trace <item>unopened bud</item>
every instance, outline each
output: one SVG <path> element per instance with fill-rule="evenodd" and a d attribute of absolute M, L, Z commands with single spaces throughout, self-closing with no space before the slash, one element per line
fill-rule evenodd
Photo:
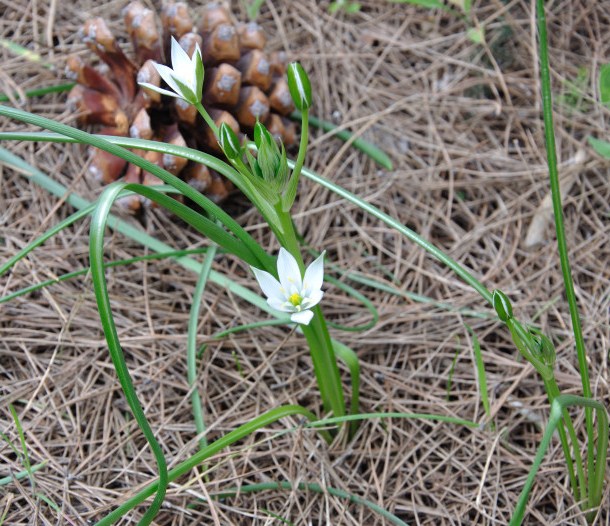
<path fill-rule="evenodd" d="M 492 298 L 494 308 L 500 320 L 506 323 L 508 320 L 512 319 L 513 315 L 512 306 L 509 299 L 502 291 L 498 290 L 494 290 Z"/>
<path fill-rule="evenodd" d="M 224 153 L 229 160 L 235 160 L 240 158 L 242 154 L 242 148 L 238 136 L 226 122 L 224 122 L 220 125 L 219 132 L 219 137 L 218 141 Z"/>
<path fill-rule="evenodd" d="M 287 76 L 290 93 L 296 108 L 301 111 L 308 110 L 312 104 L 312 96 L 311 85 L 307 74 L 299 62 L 292 62 L 287 69 Z"/>
<path fill-rule="evenodd" d="M 259 150 L 263 145 L 263 141 L 270 145 L 275 141 L 272 136 L 265 126 L 258 120 L 254 127 L 254 140 L 257 147 Z"/>

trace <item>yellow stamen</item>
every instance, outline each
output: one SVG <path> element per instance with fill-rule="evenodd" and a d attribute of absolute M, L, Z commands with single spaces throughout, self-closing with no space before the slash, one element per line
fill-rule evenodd
<path fill-rule="evenodd" d="M 288 299 L 291 304 L 296 307 L 300 305 L 302 301 L 302 297 L 297 293 L 293 293 Z"/>

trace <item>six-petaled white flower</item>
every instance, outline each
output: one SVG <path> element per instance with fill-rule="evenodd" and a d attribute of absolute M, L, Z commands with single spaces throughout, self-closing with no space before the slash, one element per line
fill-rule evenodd
<path fill-rule="evenodd" d="M 310 309 L 319 303 L 323 296 L 321 288 L 323 283 L 323 253 L 314 261 L 307 268 L 303 277 L 296 260 L 286 249 L 280 248 L 277 263 L 277 269 L 279 281 L 268 272 L 251 267 L 262 290 L 267 297 L 267 303 L 274 309 L 285 312 L 291 312 L 291 321 L 305 325 L 308 325 L 314 315 Z"/>
<path fill-rule="evenodd" d="M 154 65 L 159 74 L 173 91 L 166 90 L 148 83 L 138 83 L 142 86 L 162 94 L 183 99 L 191 104 L 195 104 L 201 102 L 202 94 L 204 72 L 201 52 L 198 43 L 191 59 L 188 55 L 176 40 L 172 36 L 171 47 L 171 55 L 172 69 L 166 66 L 155 62 Z"/>

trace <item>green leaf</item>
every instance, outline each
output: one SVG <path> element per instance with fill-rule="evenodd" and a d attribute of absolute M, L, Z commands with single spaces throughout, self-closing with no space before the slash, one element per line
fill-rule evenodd
<path fill-rule="evenodd" d="M 601 103 L 606 105 L 610 105 L 610 64 L 605 64 L 600 67 L 599 79 L 600 99 Z"/>
<path fill-rule="evenodd" d="M 346 142 L 350 141 L 353 147 L 360 150 L 378 164 L 388 170 L 392 170 L 393 166 L 391 161 L 387 154 L 375 145 L 359 137 L 354 138 L 354 134 L 347 130 L 337 130 L 338 127 L 332 123 L 313 116 L 309 116 L 309 124 L 314 127 L 321 129 L 327 132 L 333 132 L 333 135 Z M 301 121 L 302 115 L 300 111 L 295 111 L 288 117 L 295 121 Z"/>
<path fill-rule="evenodd" d="M 481 44 L 485 42 L 485 33 L 483 27 L 472 27 L 467 30 L 467 36 L 473 43 L 477 44 Z"/>
<path fill-rule="evenodd" d="M 588 137 L 588 142 L 598 154 L 607 159 L 610 159 L 610 143 L 608 142 L 591 137 Z"/>
<path fill-rule="evenodd" d="M 439 0 L 388 0 L 389 2 L 401 4 L 410 4 L 417 5 L 422 7 L 431 8 L 436 8 L 441 9 L 446 11 L 450 10 Z"/>

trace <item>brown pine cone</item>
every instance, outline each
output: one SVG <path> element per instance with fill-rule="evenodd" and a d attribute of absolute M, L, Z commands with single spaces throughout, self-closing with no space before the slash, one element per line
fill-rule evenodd
<path fill-rule="evenodd" d="M 285 78 L 285 60 L 282 53 L 267 54 L 264 50 L 266 39 L 261 27 L 254 23 L 237 24 L 225 6 L 218 3 L 209 3 L 200 9 L 197 25 L 193 22 L 187 4 L 182 2 L 164 4 L 160 17 L 137 0 L 127 5 L 123 11 L 124 22 L 133 47 L 133 61 L 123 52 L 102 17 L 86 21 L 80 33 L 82 39 L 100 60 L 100 65 L 93 67 L 77 56 L 68 57 L 66 71 L 77 83 L 68 96 L 69 107 L 79 114 L 79 124 L 101 125 L 97 132 L 106 134 L 156 140 L 186 145 L 224 158 L 213 134 L 194 108 L 180 99 L 167 97 L 138 86 L 139 81 L 160 86 L 162 81 L 152 61 L 169 65 L 170 43 L 172 35 L 190 55 L 199 43 L 205 66 L 203 104 L 217 124 L 226 122 L 238 133 L 251 134 L 258 118 L 288 146 L 296 142 L 296 127 L 286 116 L 294 109 Z M 223 200 L 232 189 L 231 184 L 216 173 L 174 156 L 139 152 L 143 156 L 188 181 L 215 201 Z M 106 184 L 123 176 L 132 183 L 159 184 L 158 180 L 142 170 L 100 150 L 93 149 L 90 173 Z M 136 198 L 126 204 L 130 210 L 139 210 L 143 201 Z"/>

